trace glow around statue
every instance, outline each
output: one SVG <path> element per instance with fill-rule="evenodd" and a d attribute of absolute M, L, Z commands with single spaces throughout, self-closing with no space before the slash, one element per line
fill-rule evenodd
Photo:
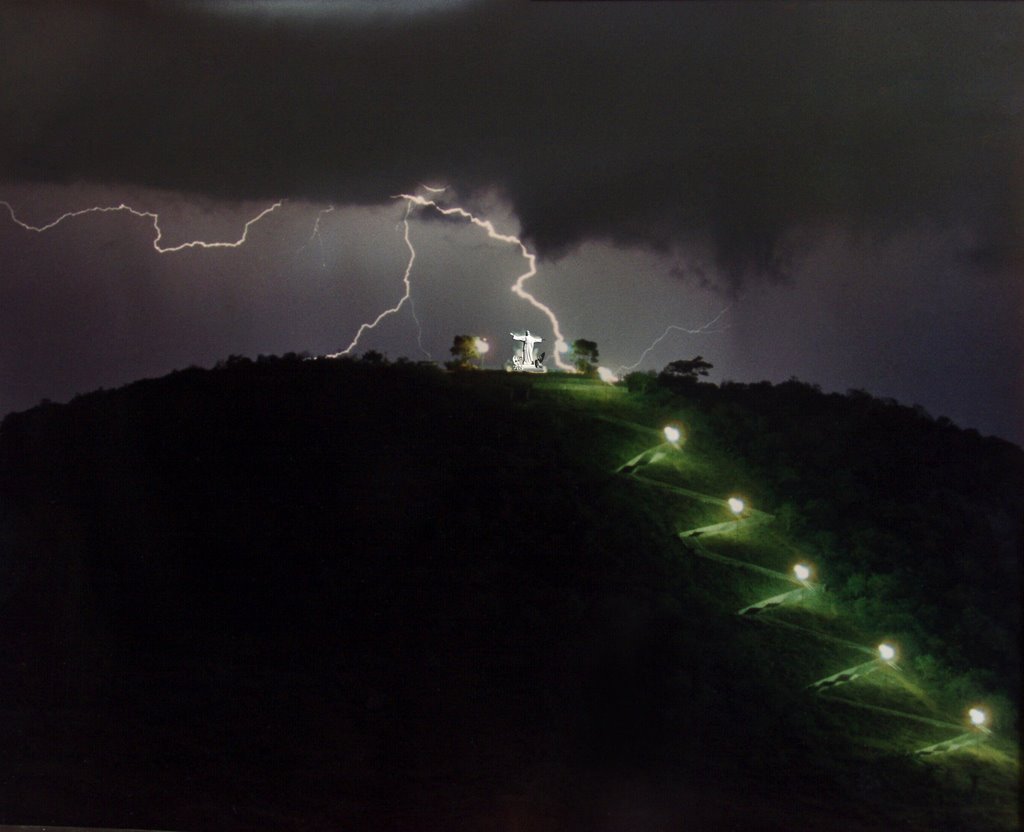
<path fill-rule="evenodd" d="M 546 353 L 541 353 L 539 357 L 534 356 L 534 345 L 543 341 L 541 337 L 533 335 L 528 329 L 521 333 L 510 332 L 514 340 L 522 344 L 521 348 L 517 347 L 510 364 L 506 365 L 507 370 L 540 373 L 546 372 L 543 362 Z"/>

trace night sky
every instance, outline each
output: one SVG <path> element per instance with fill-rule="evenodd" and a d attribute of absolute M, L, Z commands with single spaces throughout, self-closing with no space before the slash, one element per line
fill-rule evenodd
<path fill-rule="evenodd" d="M 640 370 L 700 354 L 715 365 L 711 380 L 782 381 L 794 375 L 828 391 L 861 388 L 1024 444 L 1024 198 L 1024 6 L 1008 3 L 654 3 L 415 0 L 324 2 L 211 1 L 0 4 L 0 197 L 23 223 L 41 227 L 70 211 L 123 204 L 160 215 L 161 246 L 240 239 L 248 221 L 281 199 L 282 205 L 249 227 L 244 246 L 158 253 L 152 219 L 123 212 L 81 214 L 39 234 L 21 227 L 0 203 L 0 414 L 235 354 L 330 353 L 347 348 L 360 326 L 400 300 L 407 262 L 401 193 L 420 194 L 473 212 L 538 255 L 538 273 L 525 287 L 556 314 L 566 337 L 595 340 L 604 365 L 622 372 L 667 330 Z M 531 328 L 554 345 L 549 319 L 509 289 L 527 265 L 516 245 L 493 240 L 473 224 L 418 207 L 409 213 L 409 238 L 416 250 L 409 303 L 360 339 L 356 350 L 443 361 L 456 333 L 485 335 L 494 347 L 486 363 L 497 368 L 513 351 L 509 330 Z"/>

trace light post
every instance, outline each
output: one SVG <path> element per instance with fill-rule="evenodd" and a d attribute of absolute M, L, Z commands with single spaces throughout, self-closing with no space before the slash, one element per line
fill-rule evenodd
<path fill-rule="evenodd" d="M 733 527 L 734 530 L 738 529 L 742 521 L 742 516 L 747 508 L 744 500 L 735 496 L 727 498 L 727 505 L 735 520 Z"/>
<path fill-rule="evenodd" d="M 657 462 L 665 458 L 667 452 L 663 449 L 666 445 L 680 451 L 684 435 L 682 428 L 676 424 L 669 424 L 663 428 L 662 433 L 665 441 L 642 452 L 617 469 L 617 473 L 632 475 L 640 468 Z"/>
<path fill-rule="evenodd" d="M 810 582 L 810 578 L 812 573 L 810 567 L 803 563 L 799 563 L 793 566 L 793 572 L 796 580 L 809 590 L 813 588 Z"/>
<path fill-rule="evenodd" d="M 753 616 L 786 604 L 801 600 L 815 591 L 815 587 L 809 580 L 812 573 L 811 569 L 807 564 L 799 563 L 793 567 L 794 580 L 802 587 L 763 600 L 740 609 L 737 614 L 741 616 Z M 775 573 L 780 577 L 789 577 L 782 573 Z"/>
<path fill-rule="evenodd" d="M 486 338 L 474 337 L 474 346 L 478 356 L 479 365 L 482 369 L 483 360 L 483 356 L 490 350 L 490 346 Z"/>
<path fill-rule="evenodd" d="M 811 684 L 807 687 L 817 693 L 855 680 L 886 666 L 899 670 L 900 669 L 895 663 L 897 652 L 895 647 L 890 642 L 883 642 L 878 645 L 876 658 L 857 666 L 839 672 Z"/>
<path fill-rule="evenodd" d="M 983 707 L 975 706 L 968 709 L 967 718 L 970 725 L 969 731 L 951 739 L 931 745 L 913 752 L 914 756 L 922 757 L 940 753 L 945 753 L 982 744 L 990 738 L 993 732 L 986 726 L 989 720 L 989 714 Z"/>
<path fill-rule="evenodd" d="M 983 708 L 976 706 L 970 708 L 967 713 L 969 721 L 974 728 L 987 735 L 991 734 L 991 730 L 986 726 L 989 720 L 988 712 Z"/>

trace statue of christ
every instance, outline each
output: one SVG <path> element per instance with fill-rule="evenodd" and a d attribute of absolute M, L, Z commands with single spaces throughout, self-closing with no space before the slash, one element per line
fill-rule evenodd
<path fill-rule="evenodd" d="M 516 340 L 523 342 L 522 355 L 522 362 L 520 366 L 525 367 L 523 368 L 536 366 L 536 360 L 534 356 L 533 348 L 533 344 L 544 341 L 540 337 L 532 335 L 528 329 L 524 333 L 518 334 L 513 332 L 509 334 Z"/>

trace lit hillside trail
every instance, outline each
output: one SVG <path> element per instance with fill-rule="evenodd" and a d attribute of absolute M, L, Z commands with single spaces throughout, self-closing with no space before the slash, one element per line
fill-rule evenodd
<path fill-rule="evenodd" d="M 935 727 L 946 728 L 957 731 L 963 731 L 963 725 L 943 720 L 936 719 L 908 712 L 865 703 L 854 700 L 825 693 L 819 693 L 818 698 L 822 700 L 841 704 L 886 715 L 899 717 L 915 721 Z"/>
<path fill-rule="evenodd" d="M 635 447 L 646 439 L 651 444 L 611 470 L 642 489 L 668 496 L 665 509 L 672 518 L 672 497 L 680 499 L 679 514 L 690 518 L 693 527 L 674 532 L 693 559 L 723 566 L 751 577 L 731 579 L 730 595 L 752 594 L 762 600 L 736 604 L 735 616 L 764 626 L 765 649 L 773 649 L 778 638 L 818 644 L 813 653 L 823 656 L 837 647 L 863 657 L 859 666 L 842 671 L 838 663 L 831 674 L 808 685 L 809 705 L 842 733 L 843 726 L 873 718 L 884 722 L 850 738 L 851 746 L 879 753 L 885 758 L 904 757 L 920 761 L 947 759 L 963 749 L 990 749 L 1002 762 L 1015 765 L 1010 751 L 991 748 L 997 737 L 968 728 L 937 703 L 904 668 L 879 656 L 880 647 L 867 645 L 847 623 L 816 601 L 825 587 L 812 585 L 795 569 L 790 573 L 783 564 L 794 560 L 799 565 L 814 561 L 777 528 L 768 529 L 775 516 L 713 491 L 721 484 L 743 478 L 743 472 L 729 461 L 685 453 L 679 440 L 682 430 L 673 437 L 674 420 L 666 431 L 651 427 L 650 414 L 626 409 L 624 398 L 600 389 L 583 391 L 573 386 L 574 410 L 586 419 L 602 422 L 627 432 L 619 437 Z M 764 578 L 791 587 L 772 595 L 763 584 Z M 886 719 L 896 720 L 903 727 L 896 733 L 883 726 Z M 713 522 L 720 511 L 730 519 Z M 754 594 L 750 590 L 756 583 L 761 588 Z M 693 488 L 694 476 L 701 486 Z"/>
<path fill-rule="evenodd" d="M 635 473 L 630 473 L 631 478 L 645 485 L 665 490 L 678 495 L 684 497 L 720 507 L 728 508 L 728 500 L 723 498 L 696 491 L 661 481 L 647 478 Z M 772 515 L 753 509 L 746 509 L 750 516 L 746 519 L 759 521 L 772 519 Z M 706 529 L 691 529 L 688 533 L 705 531 Z M 737 528 L 736 521 L 730 521 L 729 525 L 733 528 Z"/>
<path fill-rule="evenodd" d="M 705 545 L 704 540 L 717 535 L 733 535 L 740 530 L 762 525 L 774 519 L 773 515 L 741 505 L 743 514 L 733 519 L 680 531 L 676 535 L 693 555 L 728 567 L 761 575 L 799 587 L 740 609 L 738 615 L 769 627 L 793 632 L 870 656 L 876 659 L 855 669 L 862 672 L 852 674 L 851 682 L 856 690 L 856 682 L 861 676 L 881 667 L 877 663 L 877 649 L 812 628 L 782 620 L 769 612 L 791 602 L 799 602 L 821 589 L 812 587 L 791 574 L 714 552 Z M 902 668 L 892 665 L 896 684 L 920 704 L 924 714 L 816 691 L 815 699 L 843 707 L 850 707 L 946 730 L 963 731 L 963 725 L 943 718 L 943 712 L 918 684 L 907 678 Z M 670 454 L 682 452 L 672 441 L 664 441 L 637 454 L 613 471 L 641 485 L 676 495 L 684 499 L 731 510 L 736 510 L 728 499 L 645 476 L 643 471 L 669 458 Z M 974 737 L 968 734 L 905 753 L 923 756 L 955 750 L 987 741 L 988 737 Z M 595 418 L 647 435 L 660 435 L 655 429 L 628 420 L 594 414 Z"/>
<path fill-rule="evenodd" d="M 814 637 L 819 640 L 835 644 L 872 656 L 876 655 L 876 650 L 859 643 L 837 637 L 824 632 L 795 624 L 791 622 L 784 621 L 772 616 L 757 616 L 749 619 L 759 624 L 797 632 Z"/>
<path fill-rule="evenodd" d="M 744 561 L 717 554 L 706 548 L 701 541 L 693 532 L 700 529 L 678 533 L 680 538 L 693 553 L 705 559 L 717 562 L 736 568 L 754 572 L 791 583 L 799 583 L 791 575 Z M 719 524 L 736 526 L 735 522 L 727 524 Z"/>

